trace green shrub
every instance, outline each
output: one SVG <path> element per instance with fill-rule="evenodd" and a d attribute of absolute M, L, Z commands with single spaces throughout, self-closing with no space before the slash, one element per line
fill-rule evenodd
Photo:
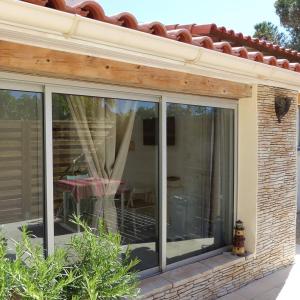
<path fill-rule="evenodd" d="M 23 227 L 22 232 L 22 241 L 16 243 L 16 259 L 10 263 L 10 272 L 14 286 L 14 293 L 24 300 L 54 300 L 65 299 L 64 290 L 74 279 L 73 272 L 66 269 L 66 251 L 63 249 L 57 249 L 52 256 L 51 254 L 45 258 L 42 246 L 33 244 L 26 227 Z"/>
<path fill-rule="evenodd" d="M 10 261 L 6 256 L 7 251 L 6 240 L 3 236 L 4 235 L 0 234 L 0 299 L 9 299 L 12 295 L 13 285 L 12 278 L 10 274 L 10 269 L 11 265 Z"/>
<path fill-rule="evenodd" d="M 132 269 L 138 263 L 137 259 L 131 260 L 129 250 L 122 256 L 121 238 L 119 234 L 106 232 L 103 222 L 99 222 L 97 234 L 94 233 L 94 230 L 78 217 L 74 217 L 74 223 L 80 225 L 83 230 L 82 234 L 71 237 L 70 249 L 67 251 L 72 254 L 70 263 L 73 263 L 73 270 L 75 277 L 74 281 L 68 286 L 71 297 L 67 299 L 88 299 L 92 300 L 101 299 L 119 299 L 122 297 L 132 298 L 137 296 L 138 292 L 137 283 L 137 274 Z"/>
<path fill-rule="evenodd" d="M 6 240 L 0 235 L 0 300 L 16 299 L 29 300 L 87 300 L 131 298 L 136 297 L 138 293 L 137 282 L 137 274 L 132 270 L 139 260 L 131 260 L 129 249 L 123 254 L 120 234 L 109 233 L 104 229 L 104 225 L 100 221 L 97 233 L 79 218 L 74 217 L 74 223 L 83 227 L 83 233 L 71 237 L 71 242 L 67 251 L 60 248 L 45 258 L 44 251 L 41 245 L 34 245 L 26 226 L 22 230 L 22 238 L 20 242 L 16 242 L 16 260 L 9 260 L 6 255 L 7 251 Z"/>
<path fill-rule="evenodd" d="M 56 300 L 63 299 L 78 300 L 119 299 L 124 297 L 133 298 L 138 295 L 137 280 L 137 274 L 132 269 L 138 263 L 137 259 L 131 261 L 129 249 L 123 254 L 120 234 L 108 233 L 105 229 L 103 223 L 99 223 L 97 234 L 84 222 L 74 216 L 74 223 L 81 226 L 83 230 L 81 234 L 73 236 L 68 251 L 61 248 L 55 250 L 53 254 L 45 258 L 44 251 L 41 245 L 34 245 L 27 229 L 23 226 L 21 242 L 16 242 L 16 260 L 11 260 L 6 257 L 7 250 L 6 241 L 0 232 L 0 300 L 14 299 L 31 300 Z"/>

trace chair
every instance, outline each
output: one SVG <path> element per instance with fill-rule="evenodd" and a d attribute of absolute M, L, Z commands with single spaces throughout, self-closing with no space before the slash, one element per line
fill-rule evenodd
<path fill-rule="evenodd" d="M 135 199 L 137 199 L 137 196 L 142 196 L 145 203 L 148 204 L 153 204 L 154 200 L 154 193 L 152 188 L 150 187 L 140 187 L 137 186 L 133 187 L 130 193 L 129 200 L 127 204 L 127 207 L 135 207 L 134 202 Z"/>

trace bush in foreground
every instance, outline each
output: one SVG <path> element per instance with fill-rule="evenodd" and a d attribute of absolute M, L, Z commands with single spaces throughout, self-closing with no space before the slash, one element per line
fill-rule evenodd
<path fill-rule="evenodd" d="M 4 238 L 0 239 L 0 299 L 49 300 L 58 300 L 63 299 L 78 300 L 119 299 L 123 297 L 132 298 L 136 297 L 138 293 L 136 273 L 132 269 L 139 261 L 130 259 L 130 253 L 128 249 L 125 254 L 122 253 L 121 238 L 119 234 L 106 232 L 103 222 L 99 223 L 97 233 L 78 217 L 74 217 L 74 222 L 82 227 L 82 233 L 73 236 L 67 250 L 60 248 L 56 249 L 54 253 L 45 257 L 43 248 L 39 245 L 34 245 L 25 226 L 22 231 L 22 240 L 16 243 L 16 260 L 9 260 L 6 256 L 6 244 Z"/>
<path fill-rule="evenodd" d="M 98 226 L 97 234 L 94 234 L 94 230 L 76 216 L 74 222 L 82 227 L 83 231 L 81 235 L 76 235 L 71 238 L 70 248 L 68 252 L 74 254 L 71 258 L 70 264 L 75 261 L 73 268 L 75 279 L 70 286 L 73 292 L 73 299 L 89 299 L 93 300 L 100 299 L 118 299 L 122 297 L 133 297 L 137 296 L 137 278 L 136 273 L 132 271 L 133 267 L 139 262 L 136 260 L 131 260 L 129 250 L 122 256 L 121 238 L 119 234 L 107 232 L 103 223 L 101 221 Z"/>

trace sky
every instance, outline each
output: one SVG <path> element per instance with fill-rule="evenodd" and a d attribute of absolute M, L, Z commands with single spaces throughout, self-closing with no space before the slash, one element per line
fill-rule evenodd
<path fill-rule="evenodd" d="M 215 23 L 219 26 L 224 26 L 237 32 L 241 32 L 246 35 L 252 35 L 254 32 L 254 25 L 259 22 L 266 20 L 280 26 L 279 19 L 275 12 L 274 5 L 275 0 L 185 0 L 130 0 L 126 1 L 118 0 L 97 0 L 103 8 L 108 16 L 126 11 L 134 14 L 140 23 L 155 21 L 159 21 L 165 24 L 188 24 L 192 23 L 205 24 Z"/>

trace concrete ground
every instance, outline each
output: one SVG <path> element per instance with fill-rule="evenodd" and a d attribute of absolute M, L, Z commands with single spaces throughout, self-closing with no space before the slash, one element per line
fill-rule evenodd
<path fill-rule="evenodd" d="M 297 240 L 296 253 L 295 264 L 287 268 L 277 271 L 272 274 L 254 282 L 234 292 L 218 299 L 223 300 L 291 300 L 300 300 L 300 214 L 298 214 L 297 223 L 297 227 L 296 242 Z"/>
<path fill-rule="evenodd" d="M 297 216 L 297 223 L 296 238 L 296 242 L 299 246 L 300 244 L 300 213 L 298 213 Z"/>

